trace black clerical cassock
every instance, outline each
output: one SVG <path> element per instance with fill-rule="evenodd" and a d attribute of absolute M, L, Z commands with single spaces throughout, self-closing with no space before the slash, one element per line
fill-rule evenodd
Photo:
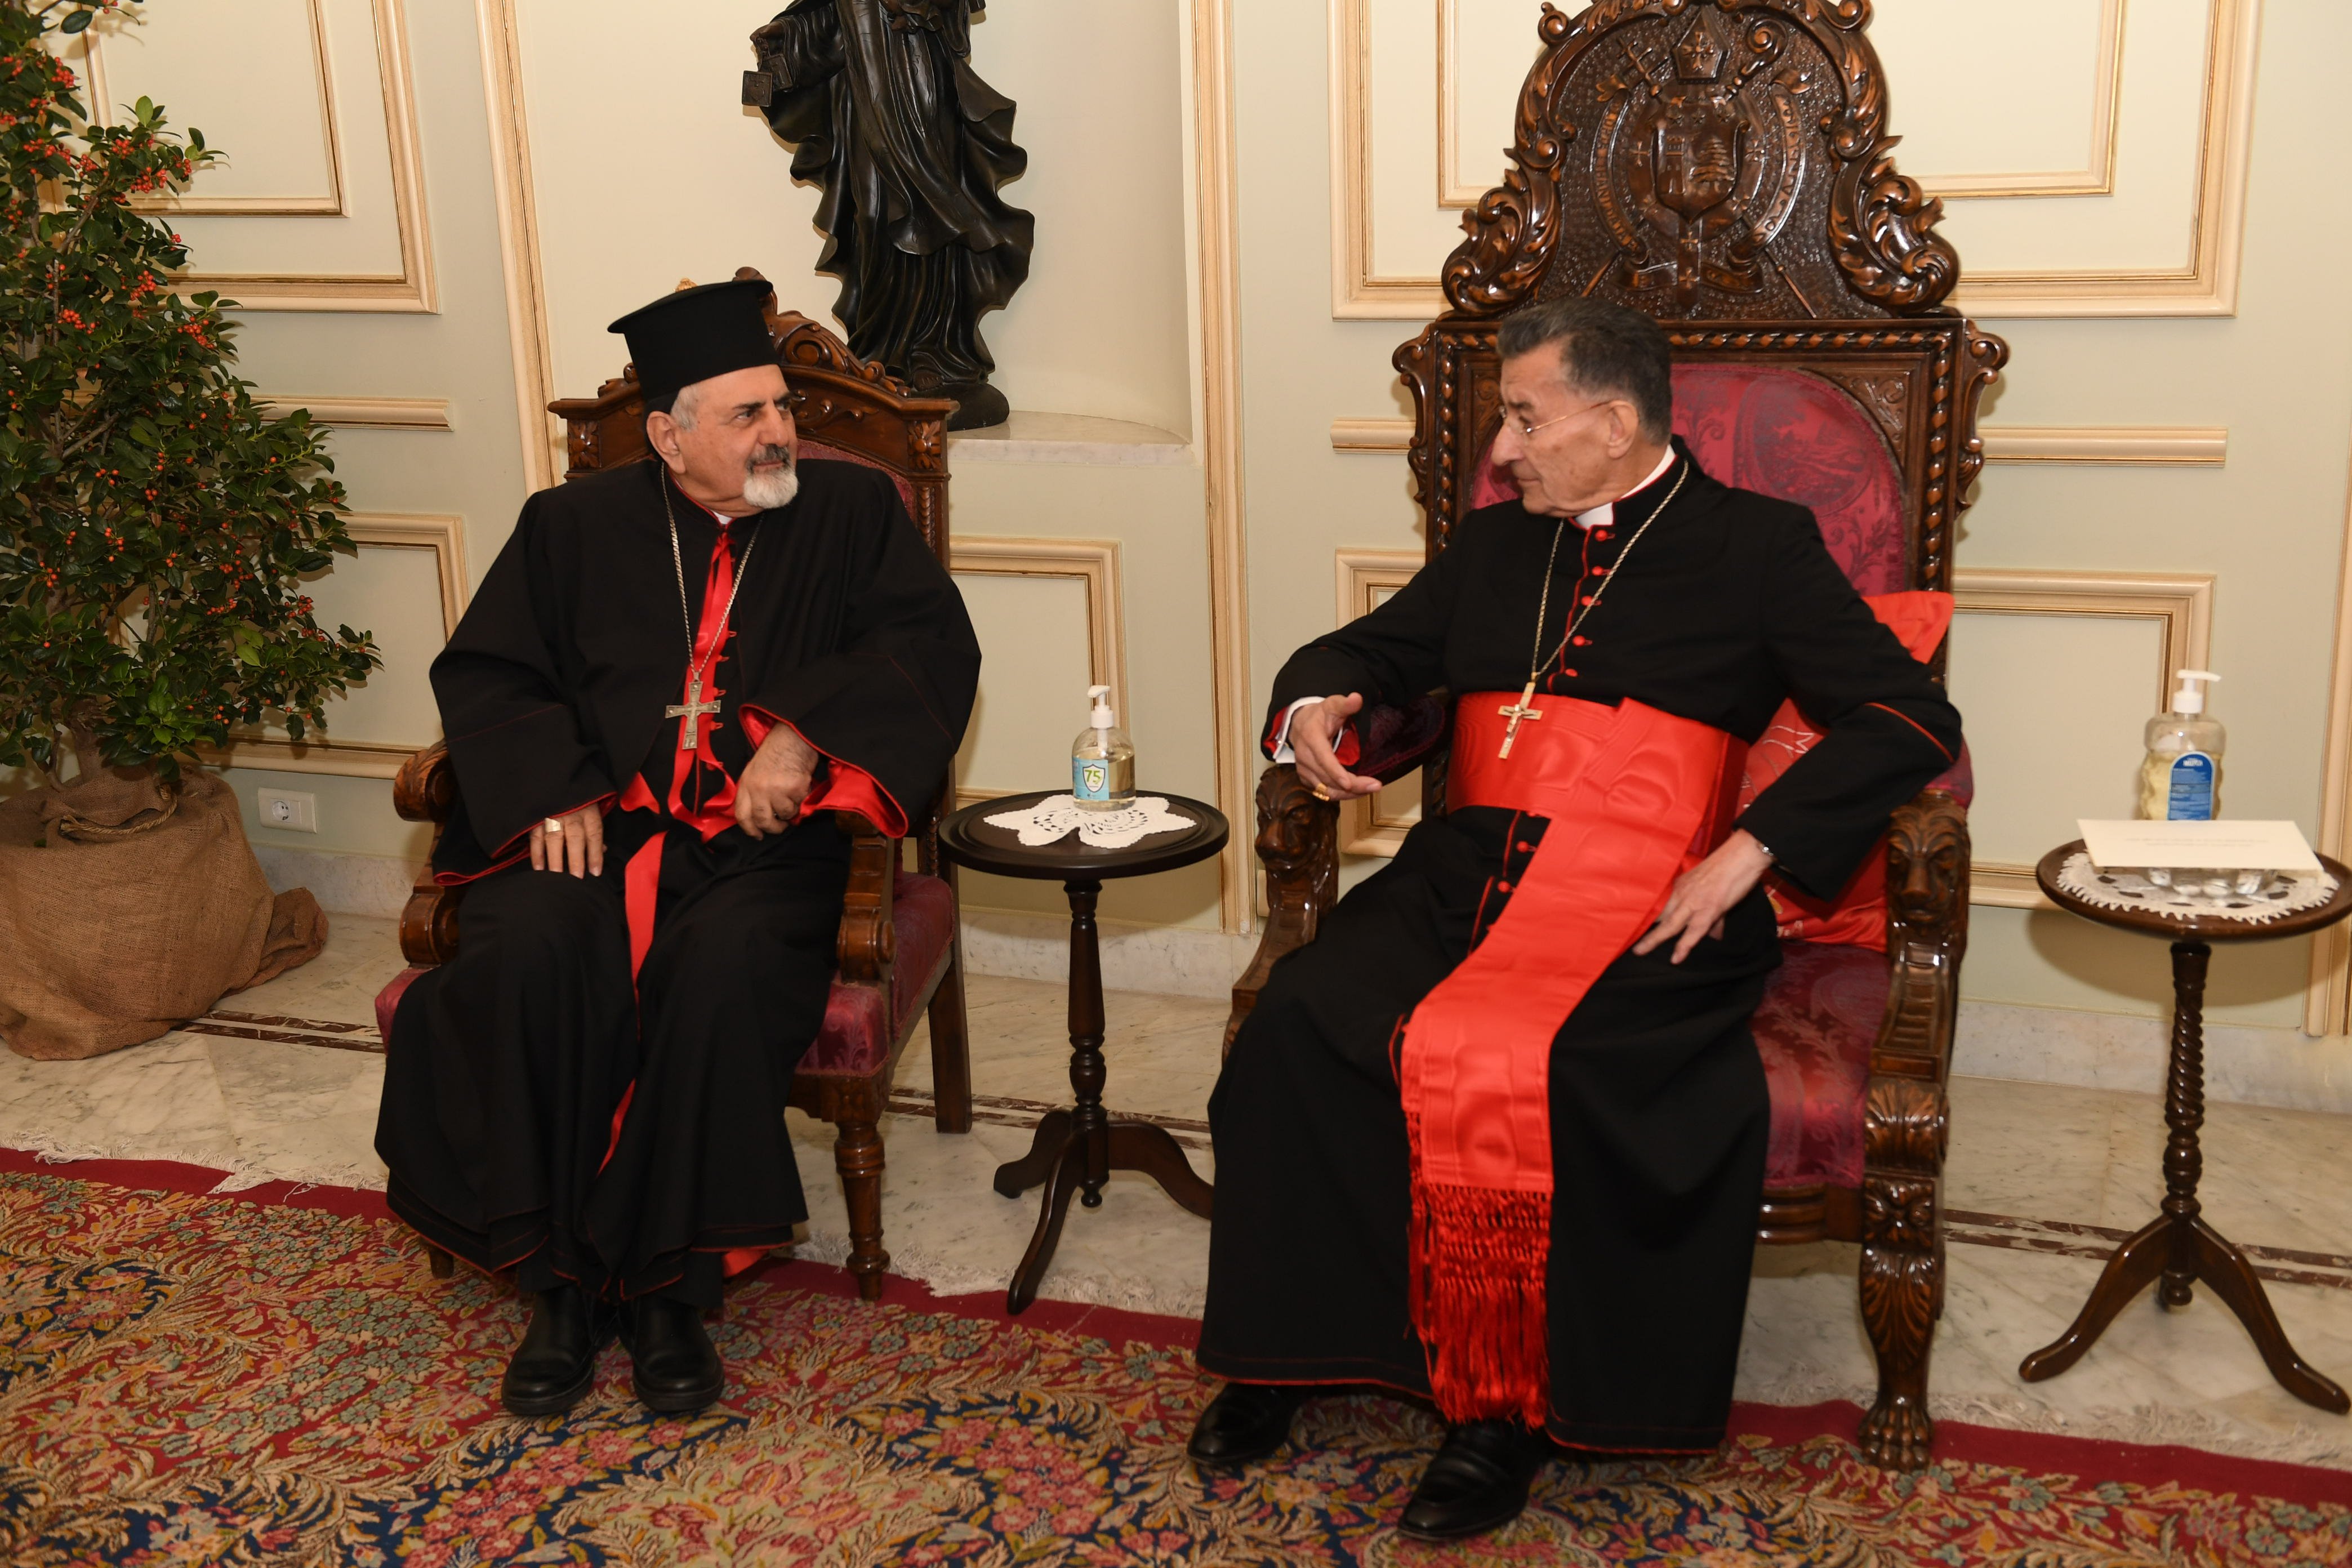
<path fill-rule="evenodd" d="M 807 1214 L 782 1117 L 791 1074 L 823 1022 L 848 859 L 837 808 L 899 835 L 945 781 L 973 700 L 980 653 L 959 595 L 880 470 L 813 459 L 790 505 L 729 521 L 689 501 L 656 461 L 574 480 L 533 497 L 431 675 L 460 790 L 434 864 L 444 884 L 465 883 L 459 954 L 411 985 L 394 1016 L 377 1142 L 393 1209 L 432 1240 L 488 1269 L 515 1266 L 526 1290 L 572 1281 L 606 1297 L 665 1292 L 714 1305 L 726 1254 L 783 1243 Z M 756 840 L 733 822 L 734 782 L 775 725 L 789 725 L 824 757 L 800 821 Z M 584 879 L 529 868 L 529 830 L 541 820 L 598 802 L 606 805 L 604 873 Z"/>
<path fill-rule="evenodd" d="M 1779 959 L 1773 914 L 1760 887 L 1684 963 L 1628 952 L 1674 879 L 1729 832 L 1738 753 L 1792 695 L 1823 738 L 1737 818 L 1803 889 L 1834 895 L 1884 830 L 1891 810 L 1950 765 L 1960 747 L 1958 714 L 1838 570 L 1808 511 L 1711 480 L 1680 445 L 1667 470 L 1590 531 L 1505 502 L 1471 514 L 1440 557 L 1376 611 L 1296 653 L 1276 679 L 1268 742 L 1297 699 L 1354 692 L 1391 704 L 1442 687 L 1459 695 L 1447 816 L 1416 825 L 1392 861 L 1339 902 L 1313 942 L 1278 963 L 1235 1041 L 1210 1105 L 1219 1185 L 1200 1363 L 1248 1383 L 1381 1384 L 1434 1396 L 1450 1419 L 1518 1418 L 1584 1448 L 1691 1451 L 1716 1446 L 1727 1416 L 1766 1152 L 1769 1102 L 1748 1022 Z"/>

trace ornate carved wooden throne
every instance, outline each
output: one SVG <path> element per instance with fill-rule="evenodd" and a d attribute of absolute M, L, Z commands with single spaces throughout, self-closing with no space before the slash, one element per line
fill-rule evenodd
<path fill-rule="evenodd" d="M 1983 458 L 1974 429 L 1979 398 L 2008 352 L 1940 303 L 1958 280 L 1958 258 L 1933 230 L 1941 208 L 1892 165 L 1884 76 L 1866 36 L 1864 0 L 1601 0 L 1574 19 L 1546 4 L 1539 29 L 1545 48 L 1520 97 L 1511 172 L 1477 205 L 1443 275 L 1450 309 L 1394 356 L 1418 411 L 1411 460 L 1433 561 L 1465 512 L 1515 493 L 1486 458 L 1498 424 L 1496 321 L 1522 304 L 1579 294 L 1621 301 L 1661 318 L 1676 347 L 1676 428 L 1717 479 L 1811 505 L 1834 555 L 1864 594 L 1950 587 L 1954 525 Z M 1894 816 L 1885 859 L 1886 950 L 1794 942 L 1754 1025 L 1772 1091 L 1772 1141 L 1759 1236 L 1763 1242 L 1861 1241 L 1860 1303 L 1881 1376 L 1860 1440 L 1877 1463 L 1909 1469 L 1926 1463 L 1933 1432 L 1925 1400 L 1930 1340 L 1942 1303 L 1943 1245 L 1937 1188 L 1948 1126 L 1945 1092 L 1969 901 L 1965 760 Z M 1246 1014 L 1276 958 L 1312 939 L 1337 896 L 1336 806 L 1315 798 L 1286 764 L 1260 781 L 1258 849 L 1267 869 L 1271 916 L 1258 956 L 1234 989 L 1234 1026 Z M 1423 767 L 1425 813 L 1444 812 L 1446 705 L 1442 694 L 1362 719 L 1363 771 L 1390 781 Z"/>
<path fill-rule="evenodd" d="M 880 1187 L 885 1152 L 877 1131 L 898 1061 L 929 1007 L 936 1125 L 941 1132 L 969 1131 L 971 1109 L 954 867 L 940 860 L 936 839 L 950 781 L 942 779 L 940 792 L 914 820 L 918 871 L 903 870 L 901 846 L 850 813 L 837 815 L 853 839 L 851 868 L 837 943 L 838 965 L 822 1030 L 794 1074 L 789 1103 L 836 1126 L 835 1160 L 848 1213 L 851 1268 L 865 1300 L 878 1300 L 889 1255 L 881 1247 Z M 942 567 L 950 562 L 944 428 L 953 400 L 918 397 L 877 365 L 856 359 L 831 331 L 796 313 L 779 313 L 771 296 L 766 313 L 793 401 L 803 457 L 855 461 L 887 472 Z M 641 391 L 630 367 L 591 396 L 550 405 L 568 423 L 569 479 L 650 458 L 643 427 Z M 440 888 L 427 867 L 411 894 L 401 921 L 402 951 L 412 965 L 377 998 L 379 1024 L 387 1040 L 399 995 L 422 969 L 454 958 L 462 930 L 462 887 Z M 457 795 L 457 772 L 438 742 L 404 763 L 395 784 L 395 807 L 404 819 L 435 823 L 436 844 Z M 428 1246 L 434 1273 L 446 1276 L 453 1259 Z M 737 279 L 761 278 L 746 267 Z"/>

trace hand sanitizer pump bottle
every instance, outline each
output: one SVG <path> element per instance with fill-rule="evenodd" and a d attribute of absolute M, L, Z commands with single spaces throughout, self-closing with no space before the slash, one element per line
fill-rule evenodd
<path fill-rule="evenodd" d="M 1109 687 L 1098 685 L 1088 688 L 1091 709 L 1089 728 L 1079 732 L 1072 747 L 1073 798 L 1081 808 L 1109 810 L 1131 806 L 1136 795 L 1134 781 L 1134 747 L 1127 732 L 1117 727 L 1114 711 L 1108 705 Z"/>
<path fill-rule="evenodd" d="M 2178 672 L 2180 687 L 2172 699 L 2171 711 L 2151 719 L 2145 727 L 2146 755 L 2140 777 L 2137 816 L 2150 820 L 2212 820 L 2219 816 L 2225 731 L 2221 722 L 2205 716 L 2206 694 L 2202 685 L 2221 679 L 2209 671 L 2185 669 Z"/>

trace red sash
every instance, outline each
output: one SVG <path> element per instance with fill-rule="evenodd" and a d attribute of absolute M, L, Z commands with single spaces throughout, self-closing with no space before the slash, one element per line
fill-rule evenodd
<path fill-rule="evenodd" d="M 1541 1428 L 1549 1389 L 1546 1281 L 1553 1181 L 1547 1077 L 1553 1037 L 1601 973 L 1656 921 L 1677 877 L 1708 853 L 1728 830 L 1743 749 L 1721 731 L 1629 700 L 1615 708 L 1554 695 L 1535 699 L 1542 717 L 1521 723 L 1509 759 L 1498 759 L 1513 692 L 1468 693 L 1458 700 L 1447 789 L 1450 805 L 1496 805 L 1547 816 L 1550 824 L 1502 913 L 1468 957 L 1417 1005 L 1405 1025 L 1399 1068 L 1412 1155 L 1411 1316 L 1428 1352 L 1433 1394 L 1452 1421 L 1517 1417 Z"/>

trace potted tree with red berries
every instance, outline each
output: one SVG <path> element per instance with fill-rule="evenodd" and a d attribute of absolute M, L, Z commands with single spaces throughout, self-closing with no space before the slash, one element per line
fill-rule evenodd
<path fill-rule="evenodd" d="M 380 663 L 366 634 L 319 626 L 303 584 L 352 548 L 321 434 L 302 412 L 274 417 L 233 373 L 226 301 L 171 288 L 189 256 L 179 237 L 133 203 L 179 187 L 213 157 L 198 133 L 168 134 L 162 109 L 142 99 L 118 123 L 78 97 L 78 81 L 52 47 L 113 9 L 112 0 L 0 0 L 0 766 L 32 786 L 0 803 L 0 1035 L 22 1055 L 84 1057 L 156 1037 L 233 991 L 315 954 L 325 929 L 314 900 L 299 890 L 273 899 L 244 835 L 232 791 L 193 763 L 198 748 L 226 743 L 233 727 L 276 721 L 295 739 L 320 723 L 322 704 Z"/>

